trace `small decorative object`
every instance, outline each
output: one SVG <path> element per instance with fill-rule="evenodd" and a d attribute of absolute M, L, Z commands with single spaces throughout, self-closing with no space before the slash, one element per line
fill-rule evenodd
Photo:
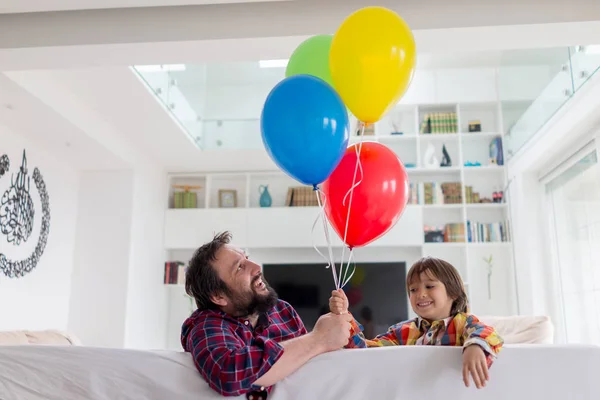
<path fill-rule="evenodd" d="M 492 254 L 487 258 L 483 258 L 484 262 L 487 264 L 488 268 L 488 297 L 491 301 L 491 280 L 493 269 L 493 261 Z"/>
<path fill-rule="evenodd" d="M 493 204 L 494 203 L 502 203 L 503 199 L 503 192 L 501 191 L 494 191 L 492 197 Z"/>
<path fill-rule="evenodd" d="M 233 208 L 237 207 L 237 190 L 220 189 L 218 193 L 219 195 L 219 208 Z"/>
<path fill-rule="evenodd" d="M 442 152 L 443 156 L 442 160 L 440 164 L 440 167 L 448 167 L 452 166 L 451 158 L 450 157 L 444 144 L 442 148 Z"/>
<path fill-rule="evenodd" d="M 503 160 L 503 156 L 502 141 L 500 137 L 496 137 L 490 142 L 489 153 L 490 160 L 490 164 L 502 166 L 504 164 Z"/>
<path fill-rule="evenodd" d="M 268 190 L 268 185 L 260 185 L 259 188 L 260 197 L 259 201 L 260 207 L 271 207 L 272 203 L 272 199 Z"/>
<path fill-rule="evenodd" d="M 372 136 L 375 134 L 374 129 L 374 124 L 365 124 L 364 122 L 360 121 L 359 121 L 356 128 L 356 136 L 360 136 L 362 131 L 364 137 L 365 136 Z M 364 133 L 363 131 L 364 128 Z"/>
<path fill-rule="evenodd" d="M 184 190 L 181 192 L 174 192 L 173 196 L 174 200 L 174 208 L 178 209 L 183 208 L 197 208 L 197 193 L 191 192 L 191 190 L 197 190 L 201 188 L 201 186 L 185 185 L 173 185 L 173 188 Z"/>
<path fill-rule="evenodd" d="M 401 117 L 402 116 L 397 113 L 391 115 L 391 122 L 392 128 L 391 135 L 403 135 L 403 133 L 401 129 Z"/>
<path fill-rule="evenodd" d="M 481 166 L 481 163 L 479 162 L 472 162 L 468 161 L 464 163 L 465 168 L 466 167 L 477 167 Z"/>
<path fill-rule="evenodd" d="M 429 243 L 443 243 L 444 241 L 444 231 L 434 226 L 430 227 L 425 225 L 424 230 L 424 242 Z"/>
<path fill-rule="evenodd" d="M 481 124 L 479 120 L 472 120 L 474 121 L 469 121 L 468 130 L 470 132 L 481 132 Z"/>
<path fill-rule="evenodd" d="M 435 155 L 435 148 L 430 142 L 427 148 L 424 155 L 424 159 L 423 163 L 425 168 L 437 168 L 439 164 L 439 162 L 436 156 Z"/>

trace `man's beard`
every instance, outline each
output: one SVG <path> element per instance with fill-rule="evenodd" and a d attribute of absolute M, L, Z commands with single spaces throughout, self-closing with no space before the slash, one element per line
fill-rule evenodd
<path fill-rule="evenodd" d="M 274 289 L 266 282 L 261 274 L 253 279 L 251 283 L 251 287 L 249 291 L 244 293 L 231 293 L 230 299 L 232 303 L 233 310 L 236 317 L 243 317 L 258 314 L 265 313 L 275 306 L 278 300 L 278 296 Z M 267 294 L 258 294 L 254 289 L 254 285 L 257 280 L 262 278 L 267 290 Z"/>

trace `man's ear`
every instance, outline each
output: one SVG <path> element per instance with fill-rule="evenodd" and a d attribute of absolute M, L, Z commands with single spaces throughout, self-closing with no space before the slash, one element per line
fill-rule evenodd
<path fill-rule="evenodd" d="M 210 297 L 211 301 L 215 304 L 221 307 L 223 307 L 227 306 L 228 302 L 228 300 L 226 296 L 221 292 L 220 293 L 214 294 Z"/>

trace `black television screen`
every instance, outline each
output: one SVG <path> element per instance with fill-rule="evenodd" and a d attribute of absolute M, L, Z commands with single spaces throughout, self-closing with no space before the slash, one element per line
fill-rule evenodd
<path fill-rule="evenodd" d="M 295 307 L 302 308 L 312 308 L 321 306 L 320 302 L 319 289 L 319 285 L 284 283 L 279 283 L 274 288 L 277 292 L 280 298 L 284 299 Z"/>
<path fill-rule="evenodd" d="M 362 267 L 364 276 L 358 284 L 356 278 L 344 289 L 351 300 L 350 310 L 357 319 L 363 324 L 364 315 L 370 315 L 364 310 L 369 310 L 372 317 L 371 326 L 380 333 L 385 332 L 390 325 L 408 319 L 408 299 L 405 287 L 406 271 L 406 264 L 402 262 L 357 263 L 357 267 Z M 279 298 L 291 304 L 296 310 L 309 330 L 313 327 L 319 316 L 328 312 L 328 302 L 334 287 L 332 272 L 323 264 L 263 264 L 263 273 L 268 283 L 277 291 Z"/>

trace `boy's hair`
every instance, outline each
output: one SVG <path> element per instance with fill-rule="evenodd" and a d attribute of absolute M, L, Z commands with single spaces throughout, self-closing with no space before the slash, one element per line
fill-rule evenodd
<path fill-rule="evenodd" d="M 461 312 L 465 313 L 468 312 L 468 299 L 463 282 L 456 268 L 446 261 L 432 257 L 423 257 L 414 263 L 411 267 L 407 275 L 406 285 L 409 292 L 409 286 L 414 282 L 420 280 L 420 275 L 425 272 L 430 274 L 444 284 L 447 293 L 449 297 L 454 299 L 451 310 L 451 316 Z"/>

